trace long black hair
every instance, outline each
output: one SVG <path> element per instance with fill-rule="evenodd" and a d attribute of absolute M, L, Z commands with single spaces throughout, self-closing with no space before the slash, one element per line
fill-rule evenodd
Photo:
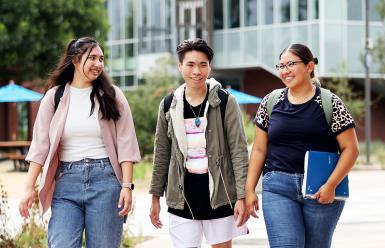
<path fill-rule="evenodd" d="M 88 54 L 83 64 L 83 70 L 89 54 L 90 54 L 93 48 L 99 46 L 104 53 L 103 47 L 93 38 L 89 37 L 83 37 L 78 39 L 74 39 L 69 42 L 64 53 L 61 57 L 57 67 L 51 72 L 46 90 L 50 89 L 56 86 L 63 87 L 68 83 L 70 83 L 73 79 L 75 68 L 72 62 L 73 59 L 80 61 L 82 56 L 88 51 Z M 90 116 L 93 113 L 95 105 L 94 98 L 96 97 L 100 105 L 100 110 L 102 114 L 102 119 L 112 120 L 118 120 L 120 116 L 115 95 L 115 91 L 111 80 L 104 71 L 92 82 L 93 88 L 90 95 L 91 105 Z"/>

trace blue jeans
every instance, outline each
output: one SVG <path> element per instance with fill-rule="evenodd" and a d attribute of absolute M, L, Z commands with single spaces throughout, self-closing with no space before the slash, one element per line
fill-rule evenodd
<path fill-rule="evenodd" d="M 87 248 L 106 248 L 104 247 L 118 248 L 121 242 L 122 230 L 124 218 L 118 215 L 119 210 L 118 205 L 121 187 L 116 177 L 110 162 L 108 158 L 100 159 L 90 159 L 86 158 L 82 160 L 74 162 L 61 162 L 57 171 L 55 192 L 54 191 L 51 209 L 52 214 L 49 222 L 48 231 L 48 246 L 51 248 L 82 248 L 82 243 L 83 231 L 85 231 L 86 243 Z"/>
<path fill-rule="evenodd" d="M 331 246 L 332 236 L 340 216 L 344 207 L 345 201 L 334 201 L 333 203 L 324 205 L 319 203 L 315 200 L 309 199 L 304 199 L 301 190 L 303 178 L 303 174 L 293 174 L 277 171 L 266 172 L 263 178 L 262 187 L 262 203 L 263 211 L 270 247 L 321 248 L 326 248 Z"/>

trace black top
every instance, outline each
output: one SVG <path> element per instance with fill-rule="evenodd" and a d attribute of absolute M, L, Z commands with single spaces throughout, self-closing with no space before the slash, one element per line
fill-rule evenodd
<path fill-rule="evenodd" d="M 230 204 L 219 207 L 215 209 L 212 209 L 210 204 L 209 181 L 209 177 L 208 173 L 202 174 L 197 174 L 191 173 L 186 170 L 184 181 L 184 194 L 196 220 L 204 220 L 221 218 L 233 215 L 233 210 L 230 205 Z M 176 209 L 168 207 L 168 212 L 183 218 L 192 219 L 192 216 L 189 208 L 186 202 L 185 202 L 183 210 Z M 184 95 L 184 119 L 195 118 L 195 117 Z M 203 117 L 206 103 L 207 103 L 208 95 L 207 95 L 203 102 L 199 106 L 192 107 L 196 115 L 198 115 L 200 107 L 203 104 L 199 117 Z"/>
<path fill-rule="evenodd" d="M 267 157 L 265 164 L 265 169 L 270 170 L 278 170 L 293 173 L 304 173 L 304 157 L 307 150 L 334 152 L 339 152 L 339 147 L 336 138 L 337 135 L 349 128 L 354 128 L 355 124 L 352 117 L 341 100 L 333 93 L 332 98 L 333 111 L 331 125 L 328 125 L 322 106 L 320 91 L 317 86 L 315 95 L 312 99 L 302 104 L 293 104 L 288 101 L 287 94 L 287 88 L 283 91 L 273 109 L 269 119 L 266 107 L 269 94 L 263 100 L 259 108 L 256 116 L 254 122 L 257 126 L 268 133 L 268 140 L 269 138 Z"/>

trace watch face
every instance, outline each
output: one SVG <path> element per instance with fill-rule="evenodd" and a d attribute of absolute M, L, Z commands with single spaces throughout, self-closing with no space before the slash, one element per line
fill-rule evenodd
<path fill-rule="evenodd" d="M 134 188 L 134 184 L 132 183 L 122 183 L 122 187 L 131 189 L 132 191 Z"/>

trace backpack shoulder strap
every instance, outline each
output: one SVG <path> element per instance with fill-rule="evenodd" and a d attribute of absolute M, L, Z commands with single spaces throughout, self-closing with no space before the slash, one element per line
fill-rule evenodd
<path fill-rule="evenodd" d="M 173 92 L 169 93 L 164 99 L 164 113 L 168 112 L 170 108 L 172 102 L 173 96 Z"/>
<path fill-rule="evenodd" d="M 65 87 L 65 85 L 60 85 L 56 91 L 55 93 L 54 100 L 54 111 L 55 113 L 57 109 L 60 101 L 60 99 L 63 95 Z"/>
<path fill-rule="evenodd" d="M 330 127 L 331 123 L 333 110 L 332 101 L 332 96 L 330 90 L 322 88 L 320 88 L 321 92 L 321 100 L 323 108 L 324 113 L 328 124 Z"/>
<path fill-rule="evenodd" d="M 229 94 L 226 90 L 222 89 L 219 89 L 218 92 L 218 96 L 221 101 L 220 103 L 220 107 L 222 122 L 223 127 L 224 127 L 224 123 L 226 107 L 228 100 Z"/>
<path fill-rule="evenodd" d="M 267 100 L 267 113 L 269 117 L 270 117 L 274 106 L 279 97 L 284 89 L 282 88 L 280 89 L 276 89 L 271 92 Z"/>

